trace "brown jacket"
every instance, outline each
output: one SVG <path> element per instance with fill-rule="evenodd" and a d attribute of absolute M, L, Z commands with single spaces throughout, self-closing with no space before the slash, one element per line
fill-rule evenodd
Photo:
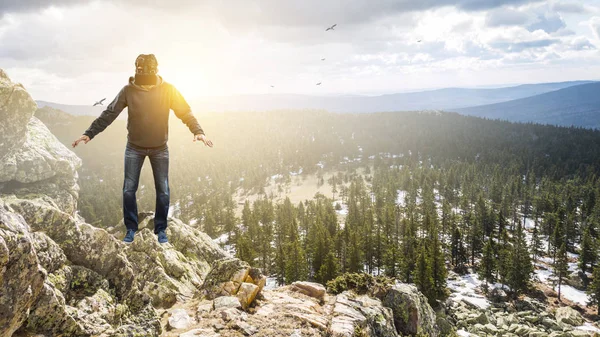
<path fill-rule="evenodd" d="M 131 76 L 128 85 L 124 86 L 115 98 L 107 107 L 98 118 L 94 120 L 84 134 L 92 139 L 114 121 L 126 106 L 128 110 L 128 119 L 127 123 L 128 135 L 128 141 L 133 145 L 144 148 L 154 148 L 166 145 L 168 138 L 168 123 L 170 110 L 174 111 L 175 115 L 185 123 L 193 134 L 205 134 L 191 111 L 190 107 L 181 94 L 172 84 L 163 81 L 162 77 L 158 76 L 157 84 L 152 86 L 142 86 L 134 84 L 134 80 Z"/>

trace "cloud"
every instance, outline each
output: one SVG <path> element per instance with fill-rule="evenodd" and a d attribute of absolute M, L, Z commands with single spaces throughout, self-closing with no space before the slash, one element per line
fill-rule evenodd
<path fill-rule="evenodd" d="M 409 11 L 417 11 L 452 6 L 467 11 L 479 11 L 509 5 L 519 5 L 542 1 L 538 0 L 425 0 L 418 1 L 410 0 L 338 0 L 324 1 L 316 0 L 294 1 L 268 0 L 219 0 L 205 1 L 185 0 L 159 1 L 131 0 L 126 3 L 138 8 L 143 7 L 150 7 L 164 11 L 175 12 L 182 12 L 197 9 L 215 14 L 219 14 L 224 18 L 236 18 L 246 22 L 256 20 L 261 20 L 266 24 L 306 25 L 325 24 L 332 20 L 350 24 L 354 23 L 367 22 L 379 17 Z M 55 0 L 51 1 L 41 0 L 4 0 L 0 5 L 0 14 L 36 11 L 53 6 L 61 7 L 93 2 L 89 0 Z M 116 0 L 105 0 L 104 2 L 123 3 Z"/>
<path fill-rule="evenodd" d="M 512 26 L 517 25 L 523 25 L 529 21 L 529 15 L 523 12 L 514 9 L 504 8 L 500 8 L 500 9 L 489 11 L 486 16 L 486 24 L 490 27 Z"/>
<path fill-rule="evenodd" d="M 569 43 L 569 47 L 573 50 L 578 50 L 576 51 L 585 50 L 595 50 L 596 46 L 588 39 L 584 37 L 578 37 Z"/>
<path fill-rule="evenodd" d="M 0 5 L 0 21 L 0 64 L 22 78 L 40 99 L 67 101 L 69 97 L 91 101 L 100 92 L 107 96 L 124 83 L 132 70 L 133 59 L 140 53 L 156 53 L 160 72 L 186 94 L 201 95 L 262 92 L 260 88 L 275 84 L 275 92 L 318 93 L 355 93 L 361 90 L 395 90 L 402 87 L 433 84 L 434 79 L 453 78 L 463 73 L 530 65 L 544 68 L 549 61 L 580 65 L 583 57 L 591 63 L 599 59 L 594 54 L 596 39 L 586 29 L 587 37 L 573 23 L 573 16 L 566 16 L 566 21 L 547 3 L 523 0 L 506 1 L 444 0 L 437 1 L 379 0 L 284 1 L 266 0 L 178 1 L 153 4 L 140 0 L 122 2 L 104 0 L 87 2 L 54 1 L 52 7 L 43 9 L 45 2 L 25 1 L 18 3 L 20 7 Z M 584 23 L 599 34 L 599 19 Z M 325 27 L 338 23 L 335 32 L 325 32 Z M 333 85 L 314 88 L 315 80 Z"/>
<path fill-rule="evenodd" d="M 562 13 L 579 13 L 577 14 L 586 13 L 587 9 L 581 3 L 573 2 L 559 2 L 553 4 L 552 7 L 553 10 Z"/>
<path fill-rule="evenodd" d="M 589 26 L 596 38 L 600 40 L 600 17 L 596 16 L 593 16 L 588 22 L 588 24 Z"/>
<path fill-rule="evenodd" d="M 542 30 L 548 33 L 553 33 L 557 31 L 566 27 L 566 23 L 564 21 L 561 16 L 556 13 L 544 13 L 542 14 L 538 14 L 535 22 L 534 22 L 527 27 L 528 30 L 533 31 L 538 30 Z"/>
<path fill-rule="evenodd" d="M 505 52 L 510 53 L 518 53 L 526 50 L 533 49 L 538 49 L 547 47 L 560 42 L 560 40 L 556 39 L 542 39 L 540 40 L 527 41 L 519 42 L 510 42 L 502 41 L 491 43 L 491 46 L 496 49 L 499 49 Z"/>
<path fill-rule="evenodd" d="M 83 1 L 73 0 L 47 1 L 48 0 L 3 0 L 0 4 L 0 18 L 3 14 L 10 13 L 17 13 L 30 12 L 42 10 L 48 8 L 52 6 L 69 6 L 79 4 Z"/>

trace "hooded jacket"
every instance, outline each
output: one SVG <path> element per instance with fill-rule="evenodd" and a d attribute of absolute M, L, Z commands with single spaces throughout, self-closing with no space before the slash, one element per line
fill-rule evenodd
<path fill-rule="evenodd" d="M 132 76 L 129 80 L 129 84 L 123 87 L 112 102 L 106 108 L 98 118 L 94 120 L 84 134 L 92 139 L 115 120 L 125 107 L 129 108 L 127 126 L 129 143 L 141 148 L 157 148 L 166 146 L 168 138 L 168 123 L 170 110 L 174 111 L 175 115 L 184 122 L 194 135 L 205 134 L 192 112 L 190 107 L 181 94 L 172 84 L 164 81 L 161 76 L 157 76 L 157 85 L 136 85 Z"/>

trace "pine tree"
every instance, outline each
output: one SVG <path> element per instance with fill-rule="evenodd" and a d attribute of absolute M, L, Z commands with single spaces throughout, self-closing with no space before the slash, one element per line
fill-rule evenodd
<path fill-rule="evenodd" d="M 297 239 L 289 244 L 286 252 L 285 271 L 285 282 L 289 284 L 295 281 L 302 280 L 306 280 L 308 276 L 308 267 L 305 253 L 301 245 Z"/>
<path fill-rule="evenodd" d="M 597 259 L 596 247 L 595 247 L 593 238 L 591 237 L 589 227 L 584 230 L 583 238 L 581 244 L 581 252 L 579 262 L 579 267 L 584 275 L 588 270 L 593 270 L 595 264 Z"/>
<path fill-rule="evenodd" d="M 463 241 L 462 235 L 459 229 L 455 226 L 452 232 L 451 251 L 451 257 L 452 263 L 455 271 L 461 273 L 465 272 L 468 259 L 467 253 Z"/>
<path fill-rule="evenodd" d="M 597 314 L 600 315 L 600 266 L 598 265 L 593 268 L 593 276 L 592 274 L 593 279 L 591 283 L 588 288 L 587 293 L 589 296 L 590 302 L 589 300 L 589 305 L 597 305 Z"/>
<path fill-rule="evenodd" d="M 400 259 L 400 264 L 399 268 L 402 281 L 409 283 L 412 282 L 412 277 L 416 262 L 416 252 L 417 248 L 416 246 L 417 242 L 411 224 L 407 219 L 403 219 L 401 223 L 402 225 L 401 234 L 402 232 L 402 244 L 401 249 L 402 259 Z"/>
<path fill-rule="evenodd" d="M 338 275 L 339 266 L 336 258 L 333 252 L 331 250 L 325 258 L 324 262 L 319 270 L 317 274 L 317 279 L 320 283 L 325 284 L 329 281 L 337 277 Z"/>
<path fill-rule="evenodd" d="M 235 239 L 236 247 L 236 255 L 239 259 L 247 262 L 251 265 L 253 265 L 256 254 L 254 250 L 251 242 L 246 233 L 241 232 L 237 229 L 235 232 L 236 241 Z"/>
<path fill-rule="evenodd" d="M 446 295 L 446 287 L 447 271 L 445 263 L 445 256 L 442 247 L 438 238 L 437 233 L 434 233 L 433 243 L 431 246 L 430 260 L 431 264 L 433 283 L 433 295 L 436 300 L 441 300 L 445 299 Z"/>
<path fill-rule="evenodd" d="M 567 244 L 563 243 L 557 252 L 555 260 L 553 264 L 553 275 L 555 279 L 555 282 L 558 287 L 558 300 L 561 301 L 561 287 L 564 279 L 568 277 L 568 262 L 566 249 L 566 245 Z"/>
<path fill-rule="evenodd" d="M 537 262 L 537 258 L 541 255 L 543 248 L 543 243 L 541 238 L 540 235 L 537 224 L 537 220 L 536 223 L 532 231 L 531 248 L 532 254 L 532 260 Z"/>
<path fill-rule="evenodd" d="M 492 236 L 489 236 L 487 241 L 483 249 L 483 255 L 481 259 L 478 272 L 481 279 L 485 281 L 485 288 L 487 292 L 487 282 L 494 282 L 494 276 L 496 268 L 496 263 L 494 251 L 494 244 Z"/>
<path fill-rule="evenodd" d="M 512 247 L 510 251 L 510 259 L 511 261 L 508 276 L 508 284 L 515 295 L 517 295 L 528 288 L 530 280 L 534 270 L 524 235 L 521 223 L 517 222 L 516 232 L 514 234 L 514 238 Z"/>
<path fill-rule="evenodd" d="M 428 255 L 428 250 L 422 243 L 419 248 L 418 253 L 416 267 L 413 273 L 413 278 L 414 282 L 417 287 L 428 299 L 431 304 L 435 303 L 434 284 L 432 273 L 431 263 L 429 253 Z"/>

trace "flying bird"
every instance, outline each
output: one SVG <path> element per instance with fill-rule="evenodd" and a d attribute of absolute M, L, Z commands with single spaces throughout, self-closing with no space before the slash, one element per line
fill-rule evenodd
<path fill-rule="evenodd" d="M 99 105 L 103 105 L 103 101 L 107 98 L 105 98 L 101 99 L 101 100 L 94 103 L 93 106 Z"/>
<path fill-rule="evenodd" d="M 318 82 L 316 85 L 318 86 L 321 85 L 322 82 Z"/>
<path fill-rule="evenodd" d="M 326 58 L 322 58 L 321 61 L 324 61 L 325 59 Z"/>
<path fill-rule="evenodd" d="M 271 88 L 274 88 L 274 85 L 270 85 Z"/>
<path fill-rule="evenodd" d="M 419 43 L 423 40 L 419 40 L 417 42 Z"/>
<path fill-rule="evenodd" d="M 338 25 L 336 24 L 332 25 L 332 26 L 327 28 L 325 31 L 334 30 L 334 28 Z"/>

